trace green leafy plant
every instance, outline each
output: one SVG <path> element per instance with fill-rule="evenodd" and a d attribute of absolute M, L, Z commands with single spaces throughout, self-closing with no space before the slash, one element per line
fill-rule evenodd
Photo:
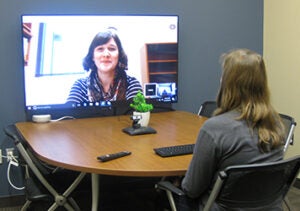
<path fill-rule="evenodd" d="M 130 105 L 130 107 L 134 109 L 135 111 L 140 112 L 147 112 L 153 110 L 153 105 L 146 102 L 146 100 L 142 92 L 140 90 L 133 99 L 133 101 Z"/>

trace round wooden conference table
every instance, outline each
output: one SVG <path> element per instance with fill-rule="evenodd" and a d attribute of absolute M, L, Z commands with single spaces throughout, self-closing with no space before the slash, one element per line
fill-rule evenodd
<path fill-rule="evenodd" d="M 158 133 L 132 136 L 123 132 L 122 129 L 131 126 L 132 122 L 129 115 L 106 117 L 75 119 L 46 123 L 21 122 L 15 124 L 19 131 L 40 159 L 52 165 L 68 169 L 92 174 L 92 183 L 93 199 L 92 210 L 97 210 L 99 189 L 98 191 L 99 174 L 107 175 L 153 177 L 184 175 L 191 159 L 192 155 L 186 155 L 163 158 L 159 156 L 154 152 L 154 148 L 177 145 L 195 143 L 199 130 L 204 122 L 207 118 L 199 116 L 195 114 L 183 111 L 171 111 L 167 112 L 152 113 L 149 126 L 155 129 Z M 96 159 L 101 155 L 115 153 L 121 151 L 130 151 L 131 155 L 106 162 L 101 162 Z"/>

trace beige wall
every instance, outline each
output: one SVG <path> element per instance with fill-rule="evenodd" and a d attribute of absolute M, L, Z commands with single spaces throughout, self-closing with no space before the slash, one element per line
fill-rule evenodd
<path fill-rule="evenodd" d="M 300 0 L 265 0 L 264 3 L 264 47 L 263 45 L 264 56 L 268 72 L 269 83 L 272 95 L 272 101 L 275 107 L 280 113 L 284 113 L 293 116 L 298 124 L 295 130 L 295 144 L 289 147 L 287 154 L 287 157 L 293 156 L 300 153 Z"/>

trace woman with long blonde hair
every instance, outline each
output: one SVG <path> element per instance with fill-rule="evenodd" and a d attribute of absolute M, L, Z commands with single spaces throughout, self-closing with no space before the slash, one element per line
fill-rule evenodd
<path fill-rule="evenodd" d="M 270 94 L 267 81 L 267 75 L 265 65 L 262 56 L 248 49 L 237 49 L 222 55 L 222 67 L 223 71 L 222 75 L 220 88 L 217 97 L 217 107 L 213 117 L 207 120 L 200 130 L 195 147 L 193 157 L 187 172 L 182 182 L 182 188 L 193 201 L 188 207 L 194 207 L 194 210 L 201 210 L 205 203 L 216 178 L 217 173 L 229 166 L 234 165 L 260 163 L 279 160 L 283 158 L 284 132 L 284 128 L 279 115 L 270 103 Z M 280 198 L 268 207 L 258 207 L 257 210 L 282 210 Z M 213 210 L 233 210 L 217 203 L 213 205 Z"/>

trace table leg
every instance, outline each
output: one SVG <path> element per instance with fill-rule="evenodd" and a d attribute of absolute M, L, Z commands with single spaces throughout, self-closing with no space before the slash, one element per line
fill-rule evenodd
<path fill-rule="evenodd" d="M 92 173 L 91 176 L 92 193 L 92 211 L 97 211 L 98 207 L 99 191 L 99 175 L 94 173 Z"/>

